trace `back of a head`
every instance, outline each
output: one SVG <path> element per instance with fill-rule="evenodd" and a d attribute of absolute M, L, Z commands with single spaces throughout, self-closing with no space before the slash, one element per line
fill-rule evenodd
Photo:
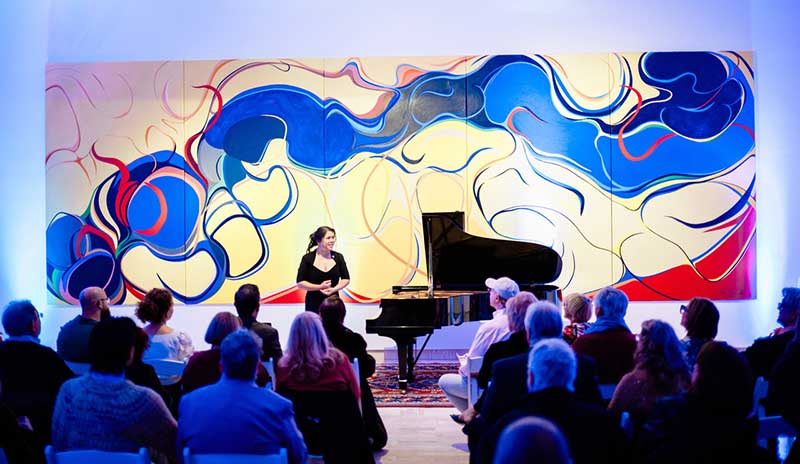
<path fill-rule="evenodd" d="M 226 336 L 222 342 L 220 348 L 220 357 L 224 375 L 228 378 L 233 379 L 251 381 L 255 379 L 257 366 L 260 361 L 261 351 L 260 339 L 255 335 L 249 331 L 244 329 L 238 329 Z"/>
<path fill-rule="evenodd" d="M 84 288 L 79 295 L 79 302 L 81 306 L 82 313 L 84 316 L 88 316 L 100 313 L 100 308 L 98 305 L 98 301 L 106 296 L 100 287 L 93 287 Z"/>
<path fill-rule="evenodd" d="M 173 302 L 172 294 L 169 290 L 162 288 L 154 288 L 147 292 L 141 302 L 137 305 L 136 314 L 137 318 L 144 322 L 157 323 L 162 323 L 166 321 L 169 310 L 172 306 Z"/>
<path fill-rule="evenodd" d="M 591 299 L 580 293 L 573 293 L 568 295 L 564 300 L 564 314 L 566 318 L 575 323 L 587 322 L 591 317 Z"/>
<path fill-rule="evenodd" d="M 8 303 L 3 311 L 2 320 L 3 327 L 9 336 L 14 336 L 35 335 L 33 328 L 33 323 L 38 317 L 38 311 L 32 303 L 28 300 L 15 300 Z"/>
<path fill-rule="evenodd" d="M 239 316 L 243 320 L 251 318 L 254 311 L 259 308 L 260 302 L 260 292 L 258 287 L 254 284 L 244 284 L 236 291 L 234 298 L 234 305 Z"/>
<path fill-rule="evenodd" d="M 128 317 L 113 317 L 98 322 L 91 331 L 89 342 L 90 361 L 92 371 L 118 374 L 124 372 L 131 357 L 131 351 L 134 347 L 136 339 L 137 325 Z"/>
<path fill-rule="evenodd" d="M 525 319 L 525 327 L 528 332 L 531 345 L 535 344 L 539 340 L 547 338 L 555 338 L 561 336 L 563 328 L 563 323 L 560 312 L 557 306 L 550 302 L 546 301 L 536 301 L 527 308 Z"/>
<path fill-rule="evenodd" d="M 550 388 L 564 388 L 570 391 L 574 391 L 574 382 L 577 370 L 577 360 L 572 348 L 560 338 L 548 338 L 540 341 L 535 344 L 529 354 L 528 361 L 528 388 L 530 392 L 534 392 Z M 533 378 L 533 383 L 529 382 Z"/>
<path fill-rule="evenodd" d="M 800 288 L 792 287 L 787 287 L 782 289 L 782 299 L 781 304 L 791 309 L 800 310 Z"/>
<path fill-rule="evenodd" d="M 212 346 L 220 346 L 225 337 L 236 330 L 241 328 L 242 324 L 239 317 L 229 312 L 218 312 L 212 319 L 205 334 L 204 340 Z"/>
<path fill-rule="evenodd" d="M 141 361 L 143 357 L 144 353 L 150 344 L 150 339 L 148 334 L 141 328 L 137 327 L 135 332 L 134 355 L 134 360 Z"/>
<path fill-rule="evenodd" d="M 297 360 L 312 359 L 316 359 L 324 356 L 329 351 L 330 346 L 319 315 L 309 311 L 305 311 L 296 316 L 291 326 L 289 335 L 287 351 L 288 356 Z"/>
<path fill-rule="evenodd" d="M 636 363 L 647 370 L 650 374 L 655 376 L 657 383 L 664 383 L 658 387 L 668 388 L 677 376 L 688 380 L 688 368 L 683 355 L 682 346 L 673 329 L 668 323 L 658 320 L 648 320 L 643 322 L 635 354 Z"/>
<path fill-rule="evenodd" d="M 612 287 L 605 287 L 599 291 L 594 300 L 596 305 L 602 309 L 604 317 L 623 319 L 626 314 L 629 301 L 627 295 L 622 291 Z"/>
<path fill-rule="evenodd" d="M 525 330 L 525 320 L 527 311 L 531 304 L 537 302 L 537 298 L 531 293 L 523 290 L 506 302 L 506 314 L 508 318 L 511 332 L 519 332 Z"/>
<path fill-rule="evenodd" d="M 342 326 L 346 313 L 346 308 L 344 303 L 338 296 L 334 295 L 326 298 L 319 306 L 319 314 L 326 329 Z"/>
<path fill-rule="evenodd" d="M 568 464 L 572 462 L 567 441 L 563 434 L 554 423 L 541 417 L 527 416 L 516 420 L 504 429 L 498 440 L 493 462 L 495 464 L 522 463 L 555 464 Z"/>
<path fill-rule="evenodd" d="M 711 340 L 715 338 L 717 334 L 720 315 L 718 310 L 712 301 L 707 298 L 694 298 L 688 303 L 685 316 L 686 322 L 685 326 L 689 337 L 701 340 Z"/>
<path fill-rule="evenodd" d="M 712 341 L 705 344 L 699 352 L 695 368 L 696 372 L 693 384 L 690 388 L 690 393 L 696 397 L 701 405 L 713 414 L 743 418 L 747 417 L 751 410 L 754 380 L 752 372 L 748 362 L 737 350 L 724 342 Z"/>

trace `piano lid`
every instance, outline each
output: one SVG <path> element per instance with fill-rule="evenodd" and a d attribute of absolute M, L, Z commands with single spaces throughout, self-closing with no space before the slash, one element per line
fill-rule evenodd
<path fill-rule="evenodd" d="M 470 235 L 464 231 L 463 212 L 448 212 L 444 213 L 423 213 L 423 228 L 426 254 L 431 251 L 428 262 L 433 275 L 433 289 L 455 289 L 472 290 L 485 289 L 485 281 L 487 277 L 507 276 L 521 285 L 549 283 L 559 277 L 562 266 L 561 256 L 549 247 L 532 243 L 508 240 L 492 239 Z"/>

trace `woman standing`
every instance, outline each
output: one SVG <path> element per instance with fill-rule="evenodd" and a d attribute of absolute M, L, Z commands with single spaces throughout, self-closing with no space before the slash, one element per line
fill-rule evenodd
<path fill-rule="evenodd" d="M 332 250 L 336 241 L 335 229 L 322 225 L 311 235 L 306 254 L 302 257 L 297 274 L 297 286 L 306 291 L 305 306 L 306 311 L 311 311 L 318 313 L 319 307 L 324 299 L 332 295 L 338 295 L 338 291 L 345 288 L 349 284 L 350 276 L 343 256 L 339 253 Z"/>

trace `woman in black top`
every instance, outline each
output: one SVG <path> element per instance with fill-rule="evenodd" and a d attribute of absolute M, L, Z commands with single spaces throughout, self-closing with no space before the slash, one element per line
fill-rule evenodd
<path fill-rule="evenodd" d="M 318 312 L 319 306 L 324 299 L 332 295 L 338 295 L 338 291 L 349 285 L 350 277 L 343 255 L 332 250 L 336 240 L 334 229 L 326 226 L 321 226 L 309 237 L 310 241 L 306 254 L 302 257 L 297 274 L 297 286 L 307 291 L 304 308 L 308 311 Z M 310 251 L 315 247 L 315 251 Z"/>

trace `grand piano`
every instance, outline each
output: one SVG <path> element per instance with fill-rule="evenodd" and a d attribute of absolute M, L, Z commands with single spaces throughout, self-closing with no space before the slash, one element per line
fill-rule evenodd
<path fill-rule="evenodd" d="M 506 276 L 516 281 L 523 290 L 531 291 L 540 299 L 557 300 L 557 288 L 548 284 L 560 275 L 562 264 L 560 256 L 549 247 L 533 243 L 477 237 L 464 232 L 463 212 L 423 213 L 423 234 L 428 267 L 428 286 L 392 287 L 393 294 L 380 300 L 381 312 L 376 319 L 366 320 L 366 333 L 373 333 L 392 338 L 398 346 L 399 388 L 405 391 L 409 382 L 414 378 L 413 369 L 433 331 L 447 325 L 458 325 L 465 322 L 490 319 L 492 312 L 485 283 L 485 278 Z M 417 337 L 428 336 L 415 357 L 414 352 Z"/>

